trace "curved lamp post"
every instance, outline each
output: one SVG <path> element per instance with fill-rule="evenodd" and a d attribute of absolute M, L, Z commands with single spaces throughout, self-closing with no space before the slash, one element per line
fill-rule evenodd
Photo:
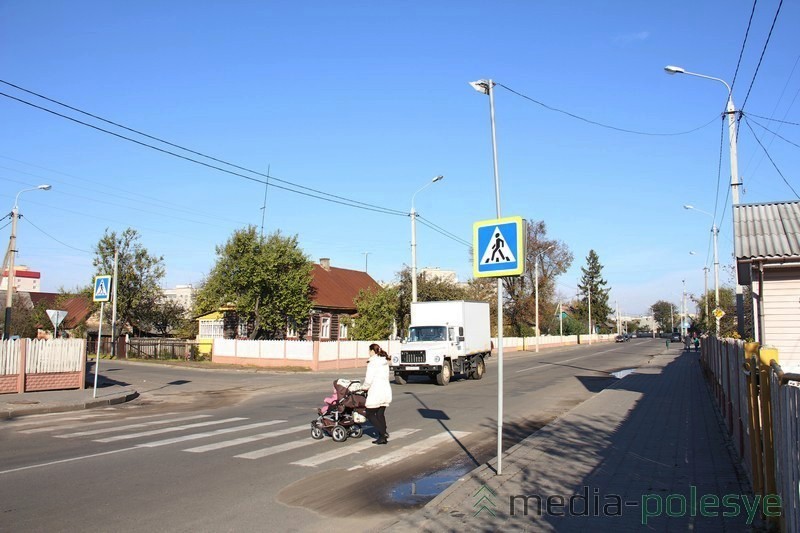
<path fill-rule="evenodd" d="M 416 256 L 416 219 L 417 215 L 414 204 L 415 196 L 420 192 L 429 186 L 443 179 L 445 177 L 439 174 L 414 193 L 411 200 L 411 210 L 410 214 L 411 220 L 411 240 L 412 270 L 411 274 L 412 282 L 412 302 L 417 302 L 417 279 Z"/>
<path fill-rule="evenodd" d="M 683 205 L 684 209 L 696 211 L 707 215 L 712 218 L 712 228 L 711 230 L 713 238 L 714 256 L 714 269 L 715 291 L 715 312 L 719 307 L 719 268 L 718 253 L 717 238 L 719 230 L 716 225 L 712 214 L 697 208 L 691 205 Z M 720 319 L 716 318 L 716 334 L 719 339 L 720 333 Z"/>
<path fill-rule="evenodd" d="M 8 264 L 7 277 L 8 280 L 6 292 L 6 305 L 4 321 L 3 340 L 10 339 L 11 316 L 13 301 L 13 295 L 15 279 L 15 271 L 16 237 L 16 231 L 17 221 L 19 217 L 18 210 L 18 200 L 20 195 L 25 192 L 37 190 L 50 190 L 52 185 L 44 184 L 36 187 L 21 190 L 16 195 L 11 215 L 11 232 L 8 249 L 6 255 Z"/>

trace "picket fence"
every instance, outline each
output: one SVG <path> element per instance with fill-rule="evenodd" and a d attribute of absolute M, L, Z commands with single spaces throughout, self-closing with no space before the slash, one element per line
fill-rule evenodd
<path fill-rule="evenodd" d="M 85 339 L 16 339 L 0 341 L 0 393 L 6 393 L 73 388 L 82 388 L 85 374 Z"/>

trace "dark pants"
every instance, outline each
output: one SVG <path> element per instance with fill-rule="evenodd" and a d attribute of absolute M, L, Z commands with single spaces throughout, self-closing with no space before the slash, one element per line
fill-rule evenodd
<path fill-rule="evenodd" d="M 387 431 L 385 416 L 385 405 L 377 408 L 366 408 L 366 417 L 378 433 L 378 438 L 385 436 Z"/>

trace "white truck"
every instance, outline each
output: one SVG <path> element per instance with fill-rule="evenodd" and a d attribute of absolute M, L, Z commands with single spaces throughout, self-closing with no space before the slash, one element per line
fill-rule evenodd
<path fill-rule="evenodd" d="M 482 302 L 460 301 L 434 301 L 411 303 L 411 320 L 408 338 L 402 343 L 400 354 L 392 356 L 391 368 L 395 377 L 395 383 L 402 385 L 406 383 L 409 375 L 427 375 L 441 385 L 447 385 L 454 374 L 463 374 L 472 379 L 480 380 L 485 372 L 485 358 L 491 356 L 492 344 L 490 335 L 489 304 Z"/>

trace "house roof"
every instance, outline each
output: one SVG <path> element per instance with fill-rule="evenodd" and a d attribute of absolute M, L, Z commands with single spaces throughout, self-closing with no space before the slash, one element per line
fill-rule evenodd
<path fill-rule="evenodd" d="M 800 259 L 800 201 L 737 205 L 733 207 L 735 242 L 735 253 L 737 262 L 745 262 L 757 260 L 776 260 L 780 261 Z"/>
<path fill-rule="evenodd" d="M 381 290 L 380 286 L 365 272 L 333 267 L 324 268 L 318 264 L 314 264 L 312 272 L 312 298 L 314 307 L 347 310 L 356 310 L 355 300 L 360 290 Z"/>
<path fill-rule="evenodd" d="M 74 296 L 62 302 L 60 306 L 60 310 L 67 311 L 67 315 L 62 323 L 62 327 L 66 329 L 73 329 L 88 318 L 92 312 L 92 303 L 88 297 L 84 296 Z M 31 301 L 34 306 L 44 302 L 48 308 L 55 309 L 57 298 L 61 295 L 57 293 L 31 292 L 29 294 Z"/>

